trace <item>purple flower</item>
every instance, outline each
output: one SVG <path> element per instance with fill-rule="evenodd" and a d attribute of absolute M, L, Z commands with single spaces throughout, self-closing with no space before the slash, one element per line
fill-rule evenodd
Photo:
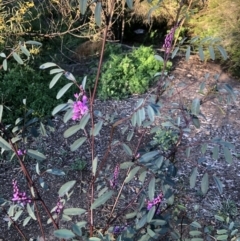
<path fill-rule="evenodd" d="M 55 211 L 57 215 L 59 215 L 64 206 L 62 201 L 61 200 L 59 196 L 58 198 L 57 206 L 55 210 Z"/>
<path fill-rule="evenodd" d="M 23 152 L 20 148 L 17 152 L 18 156 L 22 156 L 26 154 L 26 150 L 23 150 Z"/>
<path fill-rule="evenodd" d="M 84 115 L 88 112 L 87 101 L 87 97 L 85 95 L 82 97 L 82 101 L 78 100 L 79 96 L 80 95 L 76 94 L 74 95 L 77 100 L 74 102 L 73 107 L 73 114 L 72 119 L 75 120 L 80 120 L 83 116 Z"/>
<path fill-rule="evenodd" d="M 161 192 L 158 196 L 151 201 L 148 201 L 147 204 L 147 210 L 149 210 L 154 206 L 161 203 L 163 198 L 163 194 Z"/>
<path fill-rule="evenodd" d="M 163 45 L 163 49 L 165 49 L 166 53 L 170 53 L 171 49 L 172 42 L 174 37 L 174 34 L 177 28 L 177 26 L 173 27 L 167 35 L 166 35 L 164 44 Z"/>
<path fill-rule="evenodd" d="M 114 188 L 116 187 L 119 174 L 120 166 L 121 165 L 117 164 L 114 171 L 113 177 L 114 178 L 110 180 L 110 185 L 113 189 Z"/>
<path fill-rule="evenodd" d="M 127 225 L 123 225 L 121 226 L 115 226 L 113 229 L 112 233 L 115 234 L 119 234 L 123 232 L 125 229 L 126 231 Z"/>
<path fill-rule="evenodd" d="M 17 181 L 15 180 L 14 179 L 12 183 L 13 185 L 13 196 L 12 201 L 15 202 L 20 203 L 18 204 L 24 205 L 28 203 L 31 203 L 31 199 L 28 197 L 27 196 L 25 192 L 19 192 L 18 186 L 17 185 Z"/>

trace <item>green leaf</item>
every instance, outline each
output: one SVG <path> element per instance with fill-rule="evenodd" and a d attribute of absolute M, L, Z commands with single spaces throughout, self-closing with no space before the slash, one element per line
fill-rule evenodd
<path fill-rule="evenodd" d="M 129 146 L 124 143 L 122 143 L 122 146 L 124 150 L 127 155 L 132 156 L 133 155 L 132 151 L 129 147 Z"/>
<path fill-rule="evenodd" d="M 63 119 L 64 123 L 67 123 L 72 117 L 73 113 L 73 109 L 71 108 L 69 109 L 68 109 L 64 115 Z"/>
<path fill-rule="evenodd" d="M 79 0 L 80 6 L 80 10 L 82 15 L 84 15 L 86 11 L 87 7 L 87 0 Z"/>
<path fill-rule="evenodd" d="M 57 66 L 56 64 L 51 62 L 48 62 L 44 64 L 39 67 L 41 69 L 45 69 L 50 67 Z"/>
<path fill-rule="evenodd" d="M 78 125 L 76 125 L 72 126 L 65 131 L 63 135 L 65 137 L 63 138 L 68 138 L 73 135 L 81 129 L 81 127 L 79 123 Z"/>
<path fill-rule="evenodd" d="M 7 71 L 7 59 L 4 59 L 3 62 L 3 67 L 4 71 Z"/>
<path fill-rule="evenodd" d="M 204 241 L 204 239 L 202 238 L 192 238 L 191 241 Z"/>
<path fill-rule="evenodd" d="M 59 112 L 62 111 L 67 107 L 68 107 L 68 104 L 64 103 L 66 104 L 61 104 L 55 107 L 53 111 L 52 110 L 52 114 L 53 116 Z"/>
<path fill-rule="evenodd" d="M 193 230 L 195 231 L 191 231 L 188 233 L 192 236 L 198 236 L 202 234 L 203 233 L 197 230 Z"/>
<path fill-rule="evenodd" d="M 107 200 L 109 200 L 112 196 L 114 192 L 112 190 L 107 192 L 106 192 L 101 196 L 95 200 L 93 204 L 91 205 L 91 209 L 95 209 L 103 204 L 107 202 Z"/>
<path fill-rule="evenodd" d="M 230 164 L 232 164 L 232 156 L 230 150 L 226 147 L 224 145 L 223 150 L 226 162 Z"/>
<path fill-rule="evenodd" d="M 72 231 L 79 236 L 82 236 L 82 232 L 81 229 L 77 224 L 73 224 L 72 227 Z"/>
<path fill-rule="evenodd" d="M 0 57 L 5 58 L 6 58 L 6 57 L 5 53 L 1 52 L 0 55 Z"/>
<path fill-rule="evenodd" d="M 29 204 L 28 202 L 27 206 L 27 210 L 29 215 L 32 219 L 37 220 L 37 219 L 32 209 Z"/>
<path fill-rule="evenodd" d="M 191 51 L 191 48 L 188 44 L 185 57 L 186 59 L 187 62 L 189 60 Z"/>
<path fill-rule="evenodd" d="M 131 212 L 133 213 L 129 213 L 125 215 L 126 220 L 127 219 L 131 219 L 134 218 L 137 214 L 137 212 Z"/>
<path fill-rule="evenodd" d="M 15 52 L 13 52 L 13 56 L 16 61 L 21 65 L 24 64 L 24 63 L 20 56 Z"/>
<path fill-rule="evenodd" d="M 155 187 L 155 178 L 152 178 L 150 182 L 149 183 L 148 190 L 148 194 L 149 200 L 153 200 L 154 199 Z"/>
<path fill-rule="evenodd" d="M 164 225 L 168 222 L 164 221 L 166 220 L 154 219 L 150 222 L 152 223 L 156 226 L 157 225 L 163 226 Z"/>
<path fill-rule="evenodd" d="M 58 229 L 60 230 L 55 230 L 53 233 L 55 237 L 60 238 L 66 239 L 70 239 L 74 237 L 75 237 L 75 235 L 71 230 L 65 229 Z"/>
<path fill-rule="evenodd" d="M 224 60 L 227 60 L 228 57 L 226 52 L 225 49 L 221 46 L 217 45 L 217 47 L 222 56 Z"/>
<path fill-rule="evenodd" d="M 145 214 L 136 224 L 136 229 L 139 229 L 143 227 L 147 222 L 147 214 Z"/>
<path fill-rule="evenodd" d="M 215 219 L 219 221 L 224 222 L 224 218 L 223 217 L 218 215 L 214 215 Z"/>
<path fill-rule="evenodd" d="M 30 57 L 31 54 L 30 53 L 25 46 L 21 45 L 20 50 L 21 48 L 22 53 L 23 53 L 28 57 Z"/>
<path fill-rule="evenodd" d="M 176 55 L 179 49 L 179 47 L 176 47 L 172 53 L 171 58 L 173 59 Z"/>
<path fill-rule="evenodd" d="M 64 73 L 59 73 L 55 75 L 51 81 L 49 85 L 50 90 L 57 82 L 63 74 Z"/>
<path fill-rule="evenodd" d="M 186 155 L 188 159 L 190 157 L 191 147 L 188 147 L 186 150 Z"/>
<path fill-rule="evenodd" d="M 154 55 L 155 59 L 161 62 L 165 61 L 164 60 L 161 56 L 157 55 Z"/>
<path fill-rule="evenodd" d="M 40 174 L 39 162 L 37 162 L 36 165 L 36 172 L 39 176 Z"/>
<path fill-rule="evenodd" d="M 56 98 L 59 99 L 63 96 L 66 92 L 73 84 L 74 83 L 69 83 L 67 84 L 61 88 L 57 94 Z"/>
<path fill-rule="evenodd" d="M 0 105 L 0 122 L 2 122 L 3 109 L 3 105 Z"/>
<path fill-rule="evenodd" d="M 83 79 L 82 83 L 82 87 L 84 91 L 85 89 L 87 77 L 86 75 Z"/>
<path fill-rule="evenodd" d="M 20 210 L 14 215 L 13 220 L 15 221 L 19 220 L 18 219 L 21 215 L 23 211 L 24 210 Z"/>
<path fill-rule="evenodd" d="M 131 120 L 132 126 L 136 126 L 137 114 L 136 112 L 132 115 Z"/>
<path fill-rule="evenodd" d="M 126 183 L 130 182 L 135 176 L 138 171 L 139 171 L 140 167 L 138 166 L 136 167 L 135 167 L 130 171 L 128 175 L 124 181 Z"/>
<path fill-rule="evenodd" d="M 95 19 L 95 23 L 96 21 L 97 26 L 101 27 L 101 19 L 102 9 L 101 2 L 97 2 L 95 9 L 95 15 L 94 13 Z"/>
<path fill-rule="evenodd" d="M 61 187 L 58 192 L 59 196 L 59 197 L 63 197 L 75 184 L 76 182 L 74 179 L 73 181 L 69 181 L 61 186 Z"/>
<path fill-rule="evenodd" d="M 192 102 L 191 109 L 191 113 L 196 116 L 198 116 L 200 111 L 200 100 L 197 98 L 195 98 Z"/>
<path fill-rule="evenodd" d="M 219 229 L 221 230 L 217 230 L 217 234 L 222 235 L 220 234 L 224 234 L 228 232 L 228 230 L 224 229 Z"/>
<path fill-rule="evenodd" d="M 24 228 L 26 226 L 31 219 L 31 217 L 29 215 L 28 217 L 24 219 L 23 224 Z"/>
<path fill-rule="evenodd" d="M 121 164 L 120 165 L 120 169 L 127 169 L 135 164 L 132 162 L 125 162 Z"/>
<path fill-rule="evenodd" d="M 93 136 L 97 136 L 99 133 L 101 129 L 103 124 L 103 120 L 99 120 L 97 124 L 94 126 L 93 135 Z"/>
<path fill-rule="evenodd" d="M 25 44 L 29 44 L 34 45 L 42 46 L 42 43 L 41 43 L 37 41 L 36 41 L 28 40 L 30 41 L 26 41 Z"/>
<path fill-rule="evenodd" d="M 207 143 L 203 143 L 205 144 L 202 144 L 201 149 L 202 154 L 205 154 L 207 149 L 208 144 Z"/>
<path fill-rule="evenodd" d="M 96 237 L 92 237 L 87 240 L 89 241 L 101 241 L 102 239 Z"/>
<path fill-rule="evenodd" d="M 201 228 L 202 227 L 200 223 L 199 225 L 199 223 L 195 221 L 190 224 L 190 225 L 196 228 Z"/>
<path fill-rule="evenodd" d="M 154 238 L 156 234 L 156 233 L 149 228 L 147 228 L 147 232 L 150 237 Z"/>
<path fill-rule="evenodd" d="M 127 141 L 131 141 L 132 137 L 133 137 L 134 131 L 133 130 L 129 132 L 127 137 Z"/>
<path fill-rule="evenodd" d="M 153 109 L 149 104 L 147 107 L 147 111 L 150 121 L 152 121 L 153 122 L 155 118 L 155 114 Z"/>
<path fill-rule="evenodd" d="M 71 151 L 75 151 L 76 150 L 85 142 L 87 138 L 86 137 L 82 137 L 78 139 L 70 146 Z"/>
<path fill-rule="evenodd" d="M 87 212 L 86 211 L 85 209 L 77 208 L 67 208 L 69 209 L 64 209 L 63 212 L 65 215 L 71 215 L 69 216 L 76 215 L 80 215 Z"/>
<path fill-rule="evenodd" d="M 90 114 L 88 113 L 84 115 L 81 120 L 79 124 L 81 127 L 81 129 L 84 129 L 90 118 Z"/>
<path fill-rule="evenodd" d="M 232 88 L 229 84 L 224 84 L 223 87 L 226 91 L 227 90 L 228 93 L 230 94 L 234 101 L 236 101 L 236 94 L 235 94 L 233 89 Z"/>
<path fill-rule="evenodd" d="M 63 73 L 64 71 L 64 70 L 60 68 L 55 68 L 57 69 L 52 69 L 50 70 L 50 74 Z"/>
<path fill-rule="evenodd" d="M 47 157 L 43 154 L 35 150 L 30 149 L 28 150 L 27 151 L 27 155 L 39 161 L 45 160 L 46 158 Z"/>
<path fill-rule="evenodd" d="M 201 184 L 201 190 L 204 196 L 206 194 L 209 188 L 209 180 L 208 173 L 205 173 L 202 179 Z"/>
<path fill-rule="evenodd" d="M 224 240 L 225 241 L 226 240 L 227 241 L 228 237 L 228 235 L 218 235 L 216 238 L 216 240 Z"/>
<path fill-rule="evenodd" d="M 214 175 L 213 174 L 213 178 L 216 185 L 220 194 L 224 193 L 223 192 L 223 185 L 219 178 Z"/>
<path fill-rule="evenodd" d="M 159 151 L 153 151 L 149 152 L 141 156 L 139 160 L 141 162 L 148 162 L 149 161 L 157 155 L 159 154 Z"/>
<path fill-rule="evenodd" d="M 202 46 L 199 46 L 198 49 L 198 53 L 201 60 L 202 61 L 204 61 L 204 54 Z"/>
<path fill-rule="evenodd" d="M 47 173 L 59 176 L 61 176 L 65 175 L 65 172 L 61 170 L 56 168 L 51 168 L 53 169 L 47 169 L 46 171 Z"/>
<path fill-rule="evenodd" d="M 97 168 L 98 162 L 98 160 L 99 162 L 98 157 L 95 157 L 93 161 L 92 168 L 92 172 L 94 177 L 95 176 Z"/>
<path fill-rule="evenodd" d="M 215 145 L 213 149 L 212 153 L 213 151 L 212 157 L 215 161 L 216 160 L 219 158 L 219 146 L 217 145 L 216 146 Z"/>
<path fill-rule="evenodd" d="M 126 1 L 128 8 L 133 9 L 133 0 L 126 0 Z"/>
<path fill-rule="evenodd" d="M 215 60 L 215 54 L 213 46 L 210 45 L 209 48 L 208 46 L 209 50 L 210 56 L 212 60 Z"/>
<path fill-rule="evenodd" d="M 194 168 L 190 177 L 190 188 L 194 188 L 196 183 L 197 173 L 198 175 L 197 167 L 194 167 Z"/>
<path fill-rule="evenodd" d="M 147 221 L 149 224 L 152 220 L 154 216 L 156 210 L 156 206 L 153 206 L 149 211 L 147 214 Z M 151 198 L 150 200 L 152 200 Z"/>

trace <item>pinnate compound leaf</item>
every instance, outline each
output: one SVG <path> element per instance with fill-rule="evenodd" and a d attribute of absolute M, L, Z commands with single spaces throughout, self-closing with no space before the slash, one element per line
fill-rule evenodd
<path fill-rule="evenodd" d="M 0 147 L 7 151 L 11 150 L 12 149 L 9 143 L 0 136 Z"/>
<path fill-rule="evenodd" d="M 73 135 L 78 131 L 82 128 L 81 127 L 79 123 L 78 125 L 76 125 L 72 126 L 65 131 L 63 135 L 65 137 L 63 138 L 68 138 Z"/>
<path fill-rule="evenodd" d="M 47 173 L 59 176 L 64 176 L 65 174 L 65 172 L 61 170 L 56 168 L 51 168 L 53 169 L 47 169 L 46 171 Z"/>
<path fill-rule="evenodd" d="M 29 44 L 33 45 L 42 46 L 42 43 L 41 43 L 37 41 L 36 41 L 28 40 L 30 41 L 26 41 L 25 44 Z"/>
<path fill-rule="evenodd" d="M 102 6 L 101 2 L 97 2 L 95 9 L 95 21 L 98 27 L 99 26 L 100 28 L 101 24 L 101 20 Z"/>
<path fill-rule="evenodd" d="M 53 233 L 55 237 L 65 239 L 70 239 L 75 237 L 75 235 L 71 230 L 65 229 L 58 229 L 60 230 L 55 230 Z"/>
<path fill-rule="evenodd" d="M 192 172 L 191 176 L 190 177 L 190 188 L 194 188 L 196 183 L 197 173 L 198 175 L 197 167 L 195 167 Z"/>
<path fill-rule="evenodd" d="M 45 69 L 51 67 L 58 66 L 56 64 L 51 62 L 48 62 L 43 64 L 38 68 L 43 69 Z"/>
<path fill-rule="evenodd" d="M 152 151 L 150 152 L 149 152 L 141 156 L 139 160 L 141 162 L 148 162 L 149 161 L 157 155 L 160 153 L 157 151 Z"/>
<path fill-rule="evenodd" d="M 87 0 L 79 0 L 81 14 L 84 15 L 86 11 L 87 7 Z"/>
<path fill-rule="evenodd" d="M 64 103 L 66 104 L 61 104 L 55 107 L 53 111 L 52 112 L 53 117 L 55 115 L 59 112 L 65 110 L 66 107 L 68 107 L 68 104 Z"/>
<path fill-rule="evenodd" d="M 93 161 L 92 168 L 92 172 L 94 177 L 95 176 L 97 168 L 98 162 L 98 160 L 99 162 L 98 157 L 95 157 Z"/>
<path fill-rule="evenodd" d="M 220 179 L 214 175 L 213 174 L 213 178 L 216 185 L 220 194 L 224 193 L 223 192 L 223 185 Z"/>
<path fill-rule="evenodd" d="M 67 84 L 61 88 L 57 94 L 56 98 L 59 99 L 63 96 L 66 92 L 73 84 L 74 83 L 69 83 Z"/>
<path fill-rule="evenodd" d="M 191 113 L 196 116 L 198 116 L 200 111 L 200 99 L 196 98 L 192 101 L 191 109 Z"/>
<path fill-rule="evenodd" d="M 230 164 L 232 163 L 232 156 L 230 150 L 226 147 L 224 145 L 223 150 L 226 162 Z"/>
<path fill-rule="evenodd" d="M 127 155 L 132 156 L 132 153 L 133 155 L 131 148 L 130 150 L 129 146 L 124 143 L 122 143 L 122 146 L 124 150 Z"/>
<path fill-rule="evenodd" d="M 45 160 L 46 158 L 47 157 L 43 154 L 35 150 L 30 149 L 28 150 L 27 151 L 27 155 L 39 161 Z"/>
<path fill-rule="evenodd" d="M 153 206 L 149 211 L 147 214 L 147 221 L 149 224 L 152 220 L 154 216 L 156 210 L 156 206 Z"/>
<path fill-rule="evenodd" d="M 69 181 L 62 185 L 58 192 L 59 196 L 59 197 L 63 197 L 75 184 L 76 182 L 74 179 L 73 181 Z"/>
<path fill-rule="evenodd" d="M 127 5 L 129 9 L 133 9 L 133 0 L 126 0 Z"/>
<path fill-rule="evenodd" d="M 29 204 L 28 202 L 27 206 L 27 210 L 29 215 L 32 219 L 37 220 L 37 219 L 30 205 Z"/>
<path fill-rule="evenodd" d="M 80 215 L 86 212 L 86 210 L 85 209 L 77 208 L 67 208 L 69 209 L 64 209 L 63 212 L 65 215 L 71 215 L 69 216 L 74 215 Z"/>
<path fill-rule="evenodd" d="M 57 82 L 63 74 L 62 72 L 57 74 L 56 74 L 51 81 L 49 85 L 50 90 Z"/>
<path fill-rule="evenodd" d="M 4 71 L 7 71 L 7 59 L 4 59 L 3 62 L 3 67 Z"/>
<path fill-rule="evenodd" d="M 71 151 L 75 151 L 85 142 L 87 138 L 86 137 L 82 137 L 78 139 L 70 146 Z"/>
<path fill-rule="evenodd" d="M 91 207 L 91 209 L 95 209 L 100 206 L 107 202 L 112 196 L 114 192 L 111 190 L 107 192 L 106 192 L 101 196 L 95 200 Z"/>
<path fill-rule="evenodd" d="M 26 226 L 31 219 L 31 217 L 29 215 L 28 217 L 24 219 L 23 224 L 24 228 Z"/>
<path fill-rule="evenodd" d="M 15 52 L 13 52 L 13 56 L 16 61 L 21 65 L 24 63 L 20 56 Z"/>
<path fill-rule="evenodd" d="M 209 188 L 209 178 L 208 173 L 205 173 L 202 179 L 201 184 L 201 190 L 204 196 L 206 194 Z"/>
<path fill-rule="evenodd" d="M 189 60 L 191 51 L 191 48 L 188 44 L 185 57 L 186 59 L 187 62 Z"/>
<path fill-rule="evenodd" d="M 124 182 L 127 183 L 131 181 L 135 176 L 138 171 L 139 171 L 140 167 L 138 166 L 136 167 L 134 167 L 129 173 Z"/>
<path fill-rule="evenodd" d="M 148 190 L 148 194 L 149 200 L 153 200 L 154 199 L 155 187 L 155 178 L 152 178 L 150 182 L 149 183 Z"/>

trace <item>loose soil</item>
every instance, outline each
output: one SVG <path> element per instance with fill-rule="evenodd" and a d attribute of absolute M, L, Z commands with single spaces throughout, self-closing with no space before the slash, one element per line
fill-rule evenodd
<path fill-rule="evenodd" d="M 162 96 L 161 102 L 166 105 L 180 96 L 184 104 L 200 95 L 198 91 L 201 82 L 205 81 L 207 87 L 214 85 L 214 75 L 220 73 L 219 84 L 228 83 L 233 87 L 237 96 L 236 102 L 228 105 L 223 101 L 218 107 L 218 100 L 214 98 L 202 105 L 201 110 L 205 118 L 201 118 L 201 127 L 197 129 L 191 125 L 191 131 L 189 135 L 185 135 L 177 153 L 178 169 L 176 196 L 176 203 L 186 206 L 189 220 L 196 220 L 204 225 L 214 221 L 214 216 L 222 207 L 227 200 L 235 201 L 236 207 L 235 219 L 239 219 L 240 175 L 240 165 L 238 161 L 240 150 L 240 123 L 239 100 L 240 82 L 223 72 L 220 66 L 210 62 L 203 64 L 197 57 L 192 56 L 188 62 L 181 58 L 175 62 L 173 70 L 170 74 L 172 81 L 181 95 L 175 94 L 170 98 L 167 93 Z M 32 139 L 26 146 L 32 149 L 37 150 L 45 154 L 47 159 L 41 162 L 41 174 L 47 169 L 56 168 L 63 170 L 66 174 L 65 176 L 57 176 L 45 173 L 42 177 L 50 189 L 44 190 L 40 187 L 35 169 L 36 162 L 32 160 L 25 160 L 34 181 L 41 191 L 42 196 L 50 210 L 56 205 L 58 197 L 57 191 L 64 183 L 70 180 L 77 180 L 74 192 L 65 207 L 73 207 L 88 208 L 88 185 L 91 180 L 90 162 L 91 158 L 91 151 L 87 142 L 77 151 L 71 153 L 70 146 L 77 138 L 82 136 L 82 131 L 73 137 L 66 139 L 63 136 L 64 131 L 76 123 L 72 121 L 64 123 L 61 116 L 56 116 L 53 120 L 55 132 L 48 130 L 47 137 Z M 10 157 L 4 157 L 0 163 L 0 197 L 10 201 L 12 197 L 12 179 L 18 180 L 20 190 L 26 189 L 26 183 L 16 161 L 9 161 Z M 232 151 L 233 161 L 231 165 L 227 163 L 221 155 L 218 161 L 212 160 L 210 147 L 203 156 L 198 145 L 193 148 L 189 157 L 184 154 L 187 146 L 197 142 L 209 141 L 215 137 L 219 137 L 234 144 L 236 148 Z M 139 98 L 146 97 L 147 93 L 142 96 L 134 96 L 121 101 L 95 101 L 95 109 L 100 111 L 105 115 L 114 112 L 116 118 L 125 118 L 129 116 Z M 103 181 L 112 179 L 112 170 L 116 164 L 131 160 L 120 147 L 113 148 L 109 156 L 107 164 L 102 174 L 103 178 L 98 180 L 96 187 L 100 190 L 104 189 Z M 201 178 L 207 169 L 210 174 L 216 174 L 224 184 L 224 193 L 220 195 L 213 181 L 210 177 L 210 188 L 207 194 L 203 197 L 199 194 Z M 116 208 L 118 210 L 126 205 L 138 192 L 141 187 L 137 177 L 124 187 L 122 197 Z M 13 226 L 8 229 L 7 222 L 2 219 L 6 216 L 2 213 L 0 220 L 0 241 L 18 241 L 22 240 L 19 234 Z M 95 150 L 101 162 L 108 145 L 110 129 L 105 125 L 96 139 Z M 113 140 L 125 141 L 133 151 L 137 151 L 138 141 L 141 137 L 143 130 L 137 131 L 130 143 L 125 140 L 129 130 L 122 134 L 123 127 L 122 125 L 114 131 Z M 112 206 L 104 206 L 94 212 L 96 229 L 101 229 Z M 42 235 L 36 221 L 32 220 L 22 229 L 24 234 L 29 238 L 35 238 Z M 47 241 L 58 239 L 53 236 L 54 229 L 51 224 L 46 224 L 48 218 L 40 207 L 43 218 L 43 227 L 45 231 Z M 197 164 L 199 169 L 199 173 L 196 187 L 191 190 L 189 186 L 189 177 L 192 170 Z M 153 137 L 147 132 L 139 147 L 144 147 Z M 60 221 L 60 227 L 71 228 L 72 222 Z M 72 218 L 75 221 L 88 220 L 88 215 L 83 215 Z M 86 161 L 85 170 L 79 170 L 78 166 Z M 198 158 L 205 157 L 203 165 L 198 165 Z M 125 223 L 124 217 L 120 217 L 116 225 Z M 26 216 L 22 215 L 19 219 L 19 226 L 22 227 L 22 222 Z M 210 74 L 208 80 L 203 79 L 206 73 Z M 156 125 L 162 122 L 162 118 L 157 118 Z M 121 170 L 120 184 L 124 176 Z M 127 211 L 131 212 L 134 209 L 134 205 Z"/>

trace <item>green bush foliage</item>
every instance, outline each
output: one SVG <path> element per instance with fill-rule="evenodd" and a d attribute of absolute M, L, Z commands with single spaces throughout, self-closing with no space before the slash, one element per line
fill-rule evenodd
<path fill-rule="evenodd" d="M 3 103 L 6 108 L 6 115 L 4 118 L 4 123 L 13 123 L 18 117 L 23 116 L 24 108 L 23 99 L 27 99 L 27 104 L 28 108 L 33 109 L 33 116 L 41 117 L 45 117 L 50 115 L 53 107 L 62 102 L 56 99 L 57 90 L 48 88 L 48 78 L 46 77 L 47 73 L 44 73 L 33 68 L 29 66 L 21 66 L 16 64 L 16 65 L 11 66 L 7 72 L 1 72 L 0 91 L 1 98 Z"/>
<path fill-rule="evenodd" d="M 109 60 L 104 63 L 98 91 L 98 96 L 102 99 L 112 98 L 116 99 L 120 99 L 128 96 L 132 94 L 141 94 L 147 91 L 154 82 L 154 74 L 161 71 L 163 66 L 163 62 L 156 60 L 154 56 L 154 51 L 152 47 L 146 47 L 142 46 L 127 54 L 126 53 L 120 54 L 111 54 Z M 167 70 L 169 70 L 172 65 L 169 61 L 167 64 Z"/>

